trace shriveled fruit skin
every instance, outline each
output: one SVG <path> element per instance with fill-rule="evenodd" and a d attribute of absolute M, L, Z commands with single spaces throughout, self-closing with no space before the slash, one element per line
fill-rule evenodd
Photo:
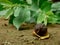
<path fill-rule="evenodd" d="M 47 26 L 45 24 L 41 23 L 40 24 L 36 24 L 34 29 L 33 32 L 33 36 L 39 37 L 38 38 L 43 40 L 44 39 L 49 39 L 50 36 L 47 30 Z"/>

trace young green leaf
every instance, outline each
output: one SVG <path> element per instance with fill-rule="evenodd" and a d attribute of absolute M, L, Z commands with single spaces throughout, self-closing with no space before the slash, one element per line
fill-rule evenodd
<path fill-rule="evenodd" d="M 4 6 L 0 4 L 0 10 L 1 12 L 4 8 L 2 7 Z"/>
<path fill-rule="evenodd" d="M 47 2 L 44 2 L 41 6 L 41 10 L 45 11 L 46 12 L 50 11 L 51 9 L 51 3 L 46 1 Z"/>

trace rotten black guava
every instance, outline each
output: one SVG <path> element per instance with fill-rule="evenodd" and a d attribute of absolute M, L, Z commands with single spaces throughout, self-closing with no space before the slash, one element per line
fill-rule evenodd
<path fill-rule="evenodd" d="M 43 24 L 36 24 L 35 28 L 33 32 L 33 34 L 41 39 L 45 39 L 50 37 L 49 36 L 47 29 L 47 26 Z"/>

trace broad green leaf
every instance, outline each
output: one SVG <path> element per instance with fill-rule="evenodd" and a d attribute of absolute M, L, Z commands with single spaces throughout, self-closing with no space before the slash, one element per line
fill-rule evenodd
<path fill-rule="evenodd" d="M 14 11 L 14 15 L 15 17 L 19 16 L 20 10 L 21 12 L 21 7 L 15 7 Z"/>
<path fill-rule="evenodd" d="M 53 3 L 51 7 L 53 12 L 54 11 L 60 10 L 60 2 L 55 2 L 57 3 Z"/>
<path fill-rule="evenodd" d="M 40 14 L 41 10 L 42 9 L 40 9 L 36 10 L 36 11 L 32 13 L 32 17 L 35 21 L 35 23 L 37 19 L 39 14 Z"/>
<path fill-rule="evenodd" d="M 54 13 L 50 11 L 46 14 L 48 14 L 48 20 L 47 18 L 48 22 L 49 23 L 53 23 L 51 24 L 57 23 L 57 16 L 53 14 Z"/>
<path fill-rule="evenodd" d="M 43 3 L 44 5 L 44 2 L 48 1 L 46 0 L 39 0 L 39 6 L 40 8 Z"/>
<path fill-rule="evenodd" d="M 55 12 L 54 14 L 58 17 L 56 19 L 58 20 L 55 22 L 60 24 L 60 2 L 55 2 L 57 3 L 53 3 L 51 7 L 52 9 L 51 10 Z"/>
<path fill-rule="evenodd" d="M 4 6 L 5 7 L 12 7 L 13 4 L 7 0 L 0 0 L 0 4 Z"/>
<path fill-rule="evenodd" d="M 48 19 L 48 23 L 52 23 L 53 24 L 57 23 L 57 18 L 51 17 L 49 18 Z"/>
<path fill-rule="evenodd" d="M 10 4 L 8 3 L 12 3 L 8 0 L 0 0 L 0 2 L 6 3 Z"/>
<path fill-rule="evenodd" d="M 1 3 L 2 6 L 3 4 L 3 8 L 12 7 L 12 4 L 5 3 Z"/>
<path fill-rule="evenodd" d="M 27 22 L 30 23 L 36 23 L 38 15 L 39 15 L 40 9 L 36 11 L 31 11 L 31 17 L 29 21 Z"/>
<path fill-rule="evenodd" d="M 56 13 L 57 19 L 57 23 L 60 24 L 60 11 L 57 11 Z"/>
<path fill-rule="evenodd" d="M 39 5 L 38 0 L 32 0 L 32 3 L 29 7 L 31 11 L 37 11 L 39 9 Z"/>
<path fill-rule="evenodd" d="M 31 17 L 31 13 L 29 9 L 27 7 L 25 10 L 24 17 L 26 14 L 26 21 L 29 21 Z"/>
<path fill-rule="evenodd" d="M 20 14 L 19 12 L 19 16 L 16 17 L 13 21 L 14 26 L 15 26 L 18 30 L 22 23 L 24 23 L 26 21 L 30 20 L 30 10 L 29 10 L 26 8 L 22 8 Z"/>
<path fill-rule="evenodd" d="M 6 15 L 6 13 L 7 13 L 9 9 L 5 9 L 5 10 L 0 11 L 0 16 Z"/>
<path fill-rule="evenodd" d="M 22 16 L 26 17 L 26 21 L 29 21 L 30 20 L 30 16 L 31 14 L 30 9 L 26 8 L 28 7 L 23 8 L 23 6 L 20 10 L 20 11 L 19 15 L 23 15 Z"/>
<path fill-rule="evenodd" d="M 2 7 L 4 6 L 0 4 L 0 10 L 1 12 L 4 8 Z"/>
<path fill-rule="evenodd" d="M 29 4 L 32 4 L 32 0 L 27 0 L 25 1 Z"/>
<path fill-rule="evenodd" d="M 56 15 L 60 15 L 60 10 L 59 10 L 55 12 Z"/>
<path fill-rule="evenodd" d="M 20 16 L 16 17 L 13 21 L 13 24 L 17 29 L 18 30 L 22 23 L 25 22 L 25 17 L 18 15 Z"/>
<path fill-rule="evenodd" d="M 51 10 L 51 3 L 49 2 L 44 2 L 41 6 L 41 10 L 42 10 L 46 12 L 47 12 Z"/>
<path fill-rule="evenodd" d="M 39 7 L 39 1 L 41 0 L 32 0 L 32 4 L 34 4 Z"/>
<path fill-rule="evenodd" d="M 4 19 L 8 19 L 10 16 L 11 15 L 13 14 L 13 9 L 9 8 L 10 9 L 7 9 L 0 11 L 0 16 L 6 18 Z"/>
<path fill-rule="evenodd" d="M 30 10 L 33 11 L 37 11 L 39 8 L 37 5 L 33 4 L 30 6 Z"/>
<path fill-rule="evenodd" d="M 6 20 L 7 19 L 13 14 L 13 9 L 11 7 L 4 16 Z"/>
<path fill-rule="evenodd" d="M 40 12 L 37 19 L 37 23 L 42 23 L 44 21 L 45 17 L 46 14 L 42 12 Z"/>

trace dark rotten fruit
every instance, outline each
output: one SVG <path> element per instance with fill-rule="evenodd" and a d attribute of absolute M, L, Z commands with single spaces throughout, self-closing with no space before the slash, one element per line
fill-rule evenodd
<path fill-rule="evenodd" d="M 47 26 L 46 26 L 43 24 L 37 24 L 35 27 L 35 31 L 34 29 L 33 34 L 40 38 L 40 39 L 44 39 L 49 38 L 49 35 L 47 30 Z"/>

